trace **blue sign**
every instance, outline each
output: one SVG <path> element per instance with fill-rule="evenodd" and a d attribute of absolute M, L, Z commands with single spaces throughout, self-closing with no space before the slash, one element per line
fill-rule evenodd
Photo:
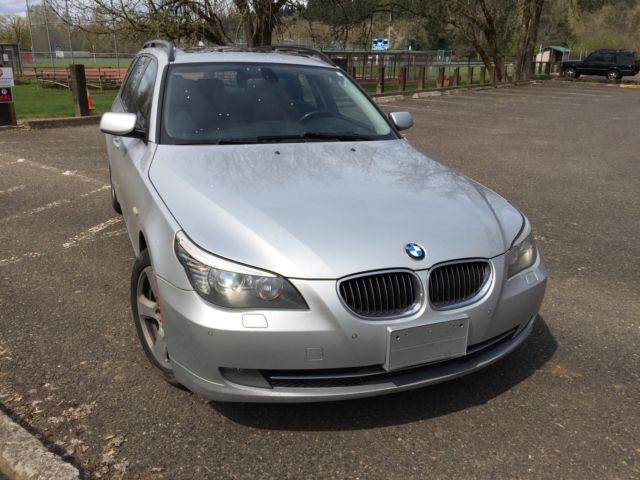
<path fill-rule="evenodd" d="M 377 38 L 372 40 L 372 50 L 375 51 L 380 51 L 389 50 L 389 39 L 387 38 Z"/>

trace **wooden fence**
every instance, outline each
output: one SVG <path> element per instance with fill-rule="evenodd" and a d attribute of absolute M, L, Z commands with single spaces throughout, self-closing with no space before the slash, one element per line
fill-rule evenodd
<path fill-rule="evenodd" d="M 127 72 L 127 68 L 97 67 L 85 67 L 85 74 L 87 83 L 90 87 L 102 89 L 119 87 Z M 33 67 L 31 68 L 23 68 L 21 78 L 28 79 L 32 79 L 48 83 L 55 84 L 66 87 L 70 87 L 70 69 L 58 67 Z"/>
<path fill-rule="evenodd" d="M 496 84 L 499 80 L 505 82 L 513 80 L 513 64 L 505 64 L 500 76 L 493 69 L 489 70 L 483 64 L 457 63 L 441 63 L 448 59 L 440 58 L 432 52 L 410 53 L 374 53 L 370 52 L 356 53 L 347 53 L 328 53 L 331 59 L 351 76 L 371 94 L 382 94 L 396 92 L 417 91 L 436 88 L 440 89 L 463 86 Z M 99 67 L 85 67 L 85 74 L 89 87 L 102 89 L 119 87 L 126 74 L 127 68 Z M 66 87 L 70 86 L 70 69 L 59 67 L 33 67 L 23 69 L 21 78 L 32 79 Z M 534 75 L 551 75 L 560 72 L 560 63 L 538 62 L 534 64 Z"/>

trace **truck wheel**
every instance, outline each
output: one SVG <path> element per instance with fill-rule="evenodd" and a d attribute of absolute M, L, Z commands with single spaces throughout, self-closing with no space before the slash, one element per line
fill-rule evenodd
<path fill-rule="evenodd" d="M 621 77 L 620 73 L 616 70 L 612 70 L 614 69 L 607 71 L 607 79 L 611 81 L 616 81 L 620 79 Z"/>
<path fill-rule="evenodd" d="M 573 79 L 578 77 L 579 75 L 574 67 L 567 67 L 564 72 L 564 76 L 570 79 Z"/>

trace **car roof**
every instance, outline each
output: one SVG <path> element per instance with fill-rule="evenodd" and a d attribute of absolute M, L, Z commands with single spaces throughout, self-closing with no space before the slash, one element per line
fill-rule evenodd
<path fill-rule="evenodd" d="M 334 67 L 321 59 L 313 57 L 309 55 L 293 54 L 280 52 L 244 51 L 229 49 L 222 49 L 218 50 L 188 50 L 186 51 L 176 50 L 175 59 L 174 63 L 178 64 L 189 63 L 264 63 L 283 64 L 306 65 L 311 66 Z"/>
<path fill-rule="evenodd" d="M 303 47 L 291 46 L 270 46 L 254 48 L 224 46 L 220 47 L 179 49 L 174 47 L 171 43 L 163 40 L 153 40 L 146 43 L 140 53 L 151 53 L 161 58 L 165 57 L 171 63 L 181 64 L 198 63 L 259 63 L 286 64 L 335 68 L 335 64 L 324 54 L 317 50 Z"/>

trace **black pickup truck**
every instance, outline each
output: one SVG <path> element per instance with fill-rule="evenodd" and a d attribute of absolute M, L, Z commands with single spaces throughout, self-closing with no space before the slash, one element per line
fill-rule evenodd
<path fill-rule="evenodd" d="M 562 62 L 561 70 L 561 74 L 568 78 L 576 78 L 582 75 L 594 75 L 605 76 L 610 80 L 615 81 L 620 79 L 624 76 L 636 76 L 640 71 L 640 61 L 637 60 L 635 52 L 619 50 L 597 50 L 588 55 L 584 60 L 571 60 Z"/>

